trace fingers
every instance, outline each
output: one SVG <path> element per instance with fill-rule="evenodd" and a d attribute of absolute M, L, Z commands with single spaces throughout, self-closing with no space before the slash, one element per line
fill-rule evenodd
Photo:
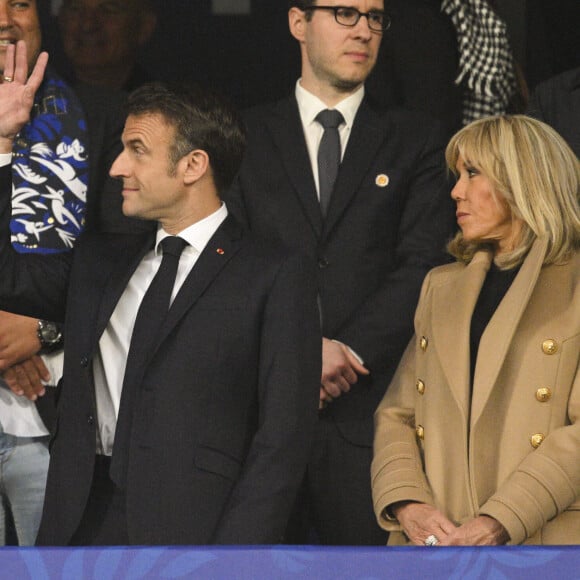
<path fill-rule="evenodd" d="M 32 98 L 42 83 L 48 62 L 49 57 L 47 52 L 41 52 L 37 60 L 33 70 L 28 80 L 27 86 L 31 89 L 33 93 Z"/>
<path fill-rule="evenodd" d="M 433 506 L 426 504 L 415 502 L 410 502 L 399 507 L 396 512 L 396 516 L 404 530 L 406 535 L 417 545 L 426 545 L 425 543 L 430 536 L 435 536 L 437 543 L 432 545 L 439 545 L 443 543 L 450 533 L 454 533 L 457 527 L 442 513 Z"/>
<path fill-rule="evenodd" d="M 353 371 L 359 375 L 369 375 L 370 371 L 365 367 L 349 349 L 345 347 L 347 359 L 350 364 Z"/>
<path fill-rule="evenodd" d="M 333 401 L 333 399 L 321 386 L 319 396 L 319 410 L 324 409 L 327 405 Z"/>
<path fill-rule="evenodd" d="M 26 84 L 28 77 L 28 69 L 27 50 L 26 43 L 20 39 L 16 44 L 14 58 L 8 60 L 8 65 L 13 64 L 14 69 L 12 75 L 10 75 L 14 80 L 14 82 L 24 85 Z"/>
<path fill-rule="evenodd" d="M 6 47 L 5 58 L 5 62 L 3 75 L 4 79 L 8 78 L 9 79 L 14 79 L 14 58 L 16 47 L 12 44 L 8 44 Z"/>
<path fill-rule="evenodd" d="M 336 398 L 350 391 L 352 385 L 356 384 L 358 380 L 358 371 L 362 374 L 368 374 L 368 371 L 344 344 L 324 338 L 323 341 L 323 368 L 321 378 L 321 384 L 327 396 L 323 399 Z"/>
<path fill-rule="evenodd" d="M 20 364 L 13 366 L 4 373 L 3 377 L 7 385 L 16 395 L 25 397 L 33 401 L 45 394 L 45 388 L 42 382 L 43 380 L 48 381 L 50 376 L 40 357 L 33 357 Z"/>

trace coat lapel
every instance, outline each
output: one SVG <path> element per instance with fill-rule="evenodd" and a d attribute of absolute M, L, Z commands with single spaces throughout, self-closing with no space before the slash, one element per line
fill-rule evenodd
<path fill-rule="evenodd" d="M 547 246 L 546 242 L 542 240 L 536 240 L 515 279 L 492 317 L 481 338 L 478 354 L 474 380 L 472 408 L 472 428 L 481 415 L 496 381 L 507 354 L 508 349 L 513 339 L 515 331 L 526 308 L 541 270 Z"/>
<path fill-rule="evenodd" d="M 103 272 L 103 276 L 108 276 L 108 281 L 102 295 L 95 328 L 94 343 L 95 348 L 108 323 L 117 304 L 129 281 L 143 257 L 149 250 L 153 249 L 155 242 L 155 231 L 146 235 L 128 237 L 125 247 L 127 249 L 126 254 L 116 261 L 109 272 Z M 129 244 L 134 241 L 133 245 Z M 130 245 L 129 249 L 126 245 Z"/>
<path fill-rule="evenodd" d="M 313 177 L 310 160 L 307 149 L 297 103 L 294 96 L 278 104 L 271 118 L 267 119 L 267 124 L 273 141 L 278 149 L 282 162 L 306 216 L 317 236 L 320 237 L 322 229 L 322 215 Z"/>
<path fill-rule="evenodd" d="M 469 416 L 470 398 L 470 353 L 469 342 L 471 318 L 480 290 L 490 266 L 492 257 L 490 252 L 478 252 L 468 266 L 463 270 L 457 283 L 443 285 L 433 290 L 432 329 L 434 340 L 434 345 L 437 350 L 444 374 L 460 409 L 464 411 L 466 422 Z M 457 337 L 466 337 L 461 339 Z"/>
<path fill-rule="evenodd" d="M 195 304 L 199 298 L 210 285 L 229 261 L 234 257 L 241 247 L 242 230 L 230 215 L 218 229 L 206 246 L 179 291 L 160 330 L 158 345 L 165 339 L 182 318 Z"/>
<path fill-rule="evenodd" d="M 385 138 L 384 123 L 380 117 L 363 101 L 356 115 L 349 141 L 338 174 L 335 187 L 330 202 L 324 229 L 326 236 L 340 219 L 352 199 L 359 190 L 361 182 L 367 174 L 370 166 L 375 160 L 377 152 Z"/>

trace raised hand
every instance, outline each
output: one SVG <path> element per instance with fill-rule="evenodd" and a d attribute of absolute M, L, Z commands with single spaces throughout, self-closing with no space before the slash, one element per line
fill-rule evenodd
<path fill-rule="evenodd" d="M 33 69 L 32 74 L 28 75 L 27 50 L 25 42 L 21 40 L 15 45 L 7 45 L 4 71 L 0 88 L 0 153 L 10 153 L 12 149 L 12 141 L 24 125 L 28 122 L 33 104 L 35 95 L 43 80 L 48 60 L 48 54 L 44 52 L 40 54 Z"/>

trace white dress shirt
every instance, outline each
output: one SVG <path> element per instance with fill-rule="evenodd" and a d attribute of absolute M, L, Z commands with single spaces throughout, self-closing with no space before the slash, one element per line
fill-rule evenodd
<path fill-rule="evenodd" d="M 100 340 L 97 354 L 94 360 L 93 367 L 98 421 L 97 454 L 112 455 L 116 424 L 118 416 L 127 358 L 130 346 L 133 329 L 140 304 L 161 263 L 162 251 L 158 244 L 169 235 L 160 227 L 157 233 L 155 248 L 147 253 L 135 271 L 119 300 Z M 181 255 L 176 279 L 171 298 L 172 302 L 205 247 L 227 215 L 227 207 L 223 204 L 216 212 L 180 232 L 179 236 L 188 242 Z"/>
<path fill-rule="evenodd" d="M 299 79 L 296 84 L 295 94 L 299 110 L 317 192 L 319 196 L 318 153 L 318 148 L 324 132 L 324 127 L 315 119 L 321 111 L 329 108 L 325 103 L 313 94 L 303 88 Z M 338 127 L 341 144 L 341 160 L 345 151 L 357 111 L 364 97 L 364 84 L 355 92 L 338 103 L 333 108 L 342 114 L 344 122 Z"/>

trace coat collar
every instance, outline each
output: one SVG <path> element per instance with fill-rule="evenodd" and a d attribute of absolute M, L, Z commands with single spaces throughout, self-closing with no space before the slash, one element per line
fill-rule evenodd
<path fill-rule="evenodd" d="M 470 401 L 470 359 L 469 342 L 471 317 L 481 288 L 491 264 L 492 252 L 482 251 L 477 253 L 469 264 L 451 282 L 434 288 L 431 313 L 434 342 L 442 368 L 458 406 L 463 411 L 466 424 L 469 417 Z"/>
<path fill-rule="evenodd" d="M 473 385 L 473 397 L 471 410 L 472 416 L 472 427 L 476 423 L 486 405 L 514 337 L 515 332 L 530 299 L 542 267 L 547 248 L 547 242 L 543 240 L 536 240 L 512 284 L 492 317 L 481 338 L 478 354 Z"/>
<path fill-rule="evenodd" d="M 432 323 L 434 342 L 449 386 L 466 419 L 471 416 L 472 427 L 481 415 L 496 381 L 521 318 L 526 308 L 540 272 L 548 244 L 542 240 L 536 240 L 513 282 L 490 321 L 481 338 L 471 396 L 470 383 L 470 361 L 469 342 L 471 319 L 480 291 L 494 256 L 488 251 L 480 251 L 452 282 L 433 289 Z"/>

